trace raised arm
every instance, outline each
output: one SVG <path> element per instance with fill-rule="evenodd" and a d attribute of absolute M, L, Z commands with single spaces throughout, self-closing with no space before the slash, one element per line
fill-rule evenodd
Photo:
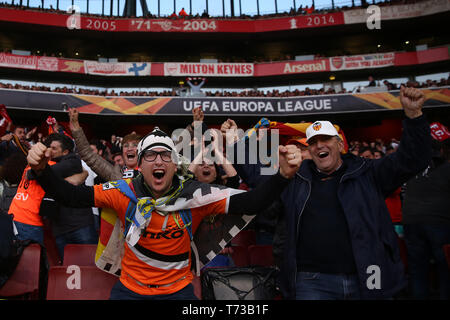
<path fill-rule="evenodd" d="M 90 145 L 80 125 L 78 120 L 79 114 L 78 110 L 73 108 L 69 108 L 70 129 L 71 131 L 77 147 L 77 150 L 80 156 L 93 171 L 99 176 L 105 180 L 115 180 L 121 178 L 120 170 L 96 153 L 90 148 Z"/>
<path fill-rule="evenodd" d="M 425 100 L 425 95 L 420 89 L 401 87 L 400 94 L 400 101 L 405 112 L 406 118 L 403 122 L 403 131 L 401 140 L 397 151 L 381 159 L 374 161 L 374 170 L 375 178 L 386 196 L 392 192 L 402 184 L 427 167 L 431 159 L 431 137 L 429 125 L 422 112 L 422 107 Z"/>
<path fill-rule="evenodd" d="M 36 179 L 45 191 L 56 200 L 60 203 L 68 207 L 82 208 L 85 207 L 95 207 L 94 194 L 94 189 L 83 184 L 75 186 L 57 176 L 55 173 L 47 163 L 50 156 L 50 149 L 43 144 L 39 142 L 30 149 L 27 159 L 32 171 L 31 174 L 35 175 Z"/>

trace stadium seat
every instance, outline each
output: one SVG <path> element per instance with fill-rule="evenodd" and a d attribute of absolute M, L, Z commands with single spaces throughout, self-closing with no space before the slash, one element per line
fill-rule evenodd
<path fill-rule="evenodd" d="M 59 257 L 58 248 L 57 250 L 55 239 L 52 232 L 51 223 L 48 219 L 43 219 L 44 223 L 44 243 L 46 250 L 47 258 L 49 266 L 61 265 L 61 258 Z"/>
<path fill-rule="evenodd" d="M 97 246 L 96 244 L 67 244 L 64 248 L 64 253 L 63 266 L 75 265 L 84 266 L 95 266 L 95 257 Z"/>
<path fill-rule="evenodd" d="M 41 245 L 34 243 L 27 246 L 24 250 L 17 266 L 14 272 L 2 288 L 0 288 L 0 297 L 6 298 L 17 297 L 28 299 L 38 299 L 39 295 L 39 281 L 41 258 Z"/>
<path fill-rule="evenodd" d="M 446 259 L 449 269 L 450 269 L 450 244 L 447 244 L 443 246 L 443 248 Z"/>
<path fill-rule="evenodd" d="M 274 266 L 275 264 L 273 256 L 273 246 L 271 245 L 252 245 L 248 247 L 248 251 L 249 259 L 250 266 Z"/>
<path fill-rule="evenodd" d="M 194 293 L 196 297 L 200 300 L 202 299 L 201 283 L 201 279 L 200 276 L 196 276 L 194 273 L 194 277 L 192 282 L 194 289 Z"/>
<path fill-rule="evenodd" d="M 232 251 L 231 257 L 236 267 L 244 267 L 249 266 L 249 260 L 248 251 L 247 247 L 241 246 L 233 246 L 231 247 Z"/>
<path fill-rule="evenodd" d="M 105 300 L 109 299 L 110 293 L 113 286 L 118 281 L 118 277 L 115 276 L 101 270 L 93 266 L 79 266 L 73 265 L 71 266 L 54 266 L 50 268 L 48 276 L 47 300 Z"/>
<path fill-rule="evenodd" d="M 241 230 L 231 241 L 232 246 L 239 246 L 248 247 L 251 245 L 255 245 L 256 243 L 256 234 L 254 230 Z"/>

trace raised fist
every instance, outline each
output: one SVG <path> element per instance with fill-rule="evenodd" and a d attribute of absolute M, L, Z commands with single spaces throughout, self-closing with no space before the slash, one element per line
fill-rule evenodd
<path fill-rule="evenodd" d="M 422 115 L 422 107 L 426 99 L 424 94 L 421 90 L 414 88 L 407 88 L 401 85 L 400 92 L 400 101 L 404 110 L 406 116 L 410 118 L 416 118 Z"/>
<path fill-rule="evenodd" d="M 47 164 L 48 160 L 49 160 L 50 156 L 51 149 L 46 147 L 45 145 L 40 142 L 39 142 L 34 145 L 31 148 L 28 153 L 27 158 L 28 164 L 30 165 L 31 169 L 35 171 L 36 172 L 43 170 Z"/>
<path fill-rule="evenodd" d="M 301 150 L 297 146 L 293 145 L 288 145 L 284 146 L 280 145 L 279 148 L 279 158 L 280 174 L 284 177 L 289 179 L 293 177 L 300 167 L 302 161 Z"/>

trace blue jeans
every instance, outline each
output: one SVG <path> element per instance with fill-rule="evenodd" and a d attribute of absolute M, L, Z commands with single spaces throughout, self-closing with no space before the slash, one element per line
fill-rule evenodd
<path fill-rule="evenodd" d="M 43 227 L 41 226 L 36 226 L 22 223 L 15 221 L 14 222 L 18 233 L 17 238 L 20 240 L 32 240 L 38 243 L 42 246 L 44 246 L 44 234 Z"/>
<path fill-rule="evenodd" d="M 98 244 L 98 235 L 96 232 L 93 224 L 75 230 L 55 237 L 55 240 L 59 255 L 62 261 L 64 257 L 64 247 L 68 244 Z"/>
<path fill-rule="evenodd" d="M 134 292 L 125 287 L 119 280 L 111 290 L 110 300 L 198 300 L 194 293 L 194 288 L 192 284 L 190 284 L 175 293 L 163 295 L 141 295 Z"/>
<path fill-rule="evenodd" d="M 329 274 L 314 272 L 297 272 L 296 289 L 296 300 L 356 300 L 361 299 L 359 287 L 359 281 L 357 275 Z"/>
<path fill-rule="evenodd" d="M 443 225 L 411 224 L 406 224 L 404 227 L 404 236 L 408 257 L 408 265 L 410 280 L 410 287 L 412 298 L 421 300 L 429 298 L 429 288 L 430 284 L 429 277 L 429 264 L 431 258 L 436 261 L 439 285 L 440 299 L 446 300 L 450 299 L 450 271 L 448 267 L 442 245 L 450 243 L 450 227 Z"/>

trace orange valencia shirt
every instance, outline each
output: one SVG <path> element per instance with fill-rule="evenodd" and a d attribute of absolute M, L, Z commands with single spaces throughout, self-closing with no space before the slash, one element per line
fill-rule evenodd
<path fill-rule="evenodd" d="M 14 221 L 35 226 L 43 226 L 43 222 L 42 218 L 39 214 L 41 202 L 44 197 L 45 192 L 36 180 L 32 180 L 28 179 L 27 174 L 31 168 L 27 166 L 24 171 L 15 196 L 10 206 L 8 213 L 14 215 Z M 57 162 L 49 161 L 48 165 L 53 165 Z"/>
<path fill-rule="evenodd" d="M 125 287 L 141 295 L 157 295 L 170 294 L 178 291 L 190 284 L 193 278 L 191 271 L 191 242 L 189 234 L 178 212 L 170 213 L 165 217 L 153 211 L 149 224 L 137 243 L 133 248 L 125 242 L 125 248 L 122 260 L 122 270 L 120 280 Z M 125 224 L 125 215 L 130 199 L 115 188 L 104 190 L 102 185 L 94 185 L 95 207 L 110 207 L 116 211 L 120 220 Z M 203 218 L 209 215 L 226 213 L 227 198 L 198 208 L 190 208 L 192 215 L 192 232 L 194 233 Z"/>

